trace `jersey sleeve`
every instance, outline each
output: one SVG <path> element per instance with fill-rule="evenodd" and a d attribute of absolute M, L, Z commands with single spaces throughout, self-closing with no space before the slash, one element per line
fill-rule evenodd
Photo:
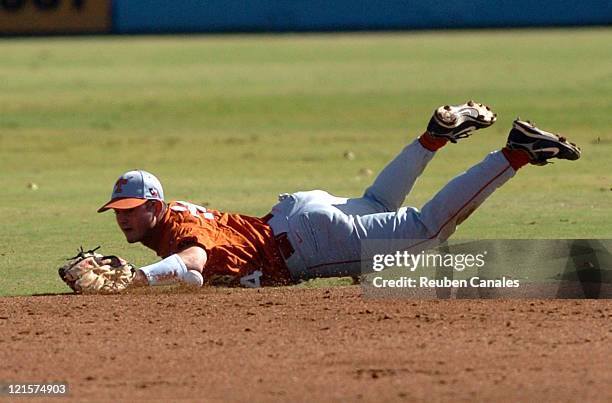
<path fill-rule="evenodd" d="M 173 236 L 174 242 L 174 253 L 177 253 L 187 248 L 194 246 L 199 246 L 208 252 L 215 244 L 211 236 L 212 232 L 206 232 L 196 225 L 192 224 L 183 224 L 177 227 Z"/>

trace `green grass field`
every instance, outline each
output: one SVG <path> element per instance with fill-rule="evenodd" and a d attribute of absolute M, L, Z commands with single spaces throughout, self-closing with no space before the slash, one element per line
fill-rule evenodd
<path fill-rule="evenodd" d="M 527 167 L 495 194 L 456 232 L 455 238 L 610 238 L 612 234 L 611 206 L 612 194 L 612 29 L 587 30 L 489 31 L 331 35 L 31 38 L 0 40 L 0 168 L 2 195 L 0 221 L 0 295 L 59 292 L 68 290 L 56 275 L 56 268 L 80 246 L 104 245 L 103 252 L 119 254 L 139 265 L 153 261 L 154 253 L 139 245 L 126 245 L 111 213 L 97 214 L 96 209 L 108 199 L 114 180 L 127 169 L 142 168 L 155 173 L 163 182 L 167 199 L 188 200 L 222 210 L 261 215 L 267 213 L 279 193 L 321 188 L 338 195 L 358 196 L 373 178 L 366 171 L 377 172 L 409 141 L 422 132 L 434 107 L 473 98 L 492 105 L 499 114 L 498 124 L 438 153 L 406 202 L 419 207 L 449 179 L 504 144 L 509 125 L 518 116 L 536 121 L 541 127 L 565 134 L 583 147 L 583 158 L 575 163 L 564 161 L 544 167 Z M 355 154 L 353 161 L 342 157 L 347 150 Z"/>

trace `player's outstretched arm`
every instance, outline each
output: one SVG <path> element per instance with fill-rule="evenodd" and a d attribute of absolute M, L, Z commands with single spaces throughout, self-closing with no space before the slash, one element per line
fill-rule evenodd
<path fill-rule="evenodd" d="M 207 260 L 207 255 L 205 250 L 198 246 L 193 246 L 187 248 L 156 263 L 141 268 L 136 271 L 133 283 L 134 286 L 156 285 L 165 285 L 180 282 L 189 285 L 199 287 L 203 285 L 203 278 L 201 273 Z"/>
<path fill-rule="evenodd" d="M 185 264 L 188 270 L 193 270 L 197 271 L 201 273 L 207 261 L 207 256 L 206 251 L 202 248 L 198 246 L 193 246 L 185 249 L 178 253 L 181 258 Z"/>

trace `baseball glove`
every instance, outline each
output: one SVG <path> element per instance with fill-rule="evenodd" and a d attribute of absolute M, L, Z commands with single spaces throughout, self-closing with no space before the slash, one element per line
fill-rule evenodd
<path fill-rule="evenodd" d="M 95 252 L 99 247 L 85 252 L 81 246 L 79 253 L 75 256 L 69 259 L 68 263 L 58 269 L 58 273 L 61 278 L 75 293 L 92 294 L 111 294 L 120 292 L 127 288 L 133 280 L 135 271 L 135 267 L 117 256 L 104 256 Z"/>

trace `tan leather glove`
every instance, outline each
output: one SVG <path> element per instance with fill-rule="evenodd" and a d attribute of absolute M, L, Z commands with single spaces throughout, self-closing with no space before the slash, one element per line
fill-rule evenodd
<path fill-rule="evenodd" d="M 118 293 L 126 289 L 131 283 L 134 277 L 135 268 L 130 264 L 121 258 L 114 256 L 105 256 L 95 252 L 99 247 L 92 250 L 85 251 L 81 248 L 79 253 L 74 257 L 65 265 L 59 268 L 58 272 L 63 281 L 76 293 L 93 294 L 109 294 Z"/>

